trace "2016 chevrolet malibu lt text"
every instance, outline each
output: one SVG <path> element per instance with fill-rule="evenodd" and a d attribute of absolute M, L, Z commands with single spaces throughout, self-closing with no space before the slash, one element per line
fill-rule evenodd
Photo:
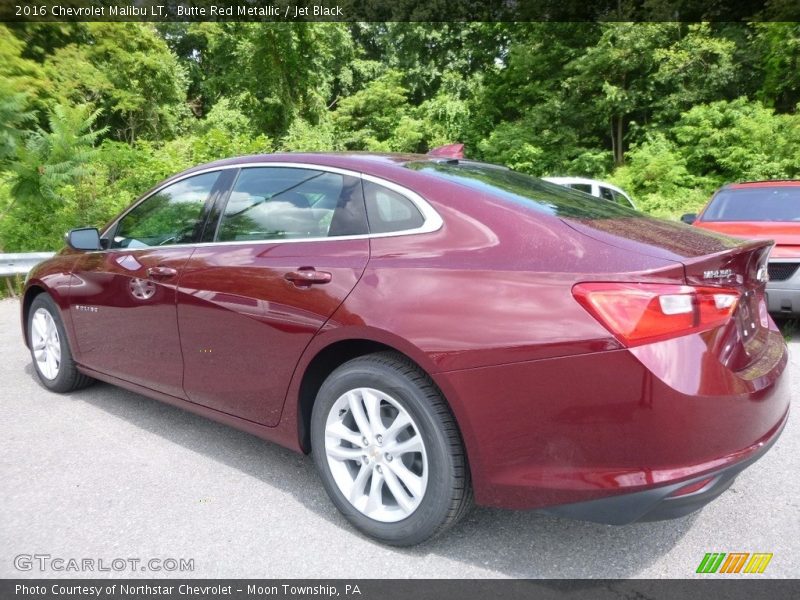
<path fill-rule="evenodd" d="M 765 306 L 763 281 L 770 242 L 746 242 L 655 219 L 504 168 L 468 161 L 411 155 L 291 154 L 241 157 L 200 166 L 170 178 L 143 196 L 102 231 L 82 229 L 68 233 L 68 247 L 29 274 L 21 318 L 39 380 L 52 391 L 69 392 L 97 378 L 187 409 L 304 453 L 310 451 L 333 504 L 362 532 L 392 545 L 417 544 L 454 524 L 474 502 L 617 524 L 687 515 L 719 495 L 776 441 L 788 417 L 787 349 Z"/>

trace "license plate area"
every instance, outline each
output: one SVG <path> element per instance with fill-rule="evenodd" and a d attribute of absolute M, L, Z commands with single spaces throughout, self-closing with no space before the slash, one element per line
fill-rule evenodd
<path fill-rule="evenodd" d="M 744 354 L 751 360 L 758 357 L 763 351 L 768 336 L 769 322 L 767 315 L 765 293 L 763 287 L 750 289 L 742 293 L 736 315 L 736 320 L 739 337 L 742 343 Z"/>
<path fill-rule="evenodd" d="M 746 341 L 755 336 L 758 330 L 758 308 L 755 290 L 747 290 L 741 296 L 737 313 L 737 318 L 740 332 L 742 336 Z"/>

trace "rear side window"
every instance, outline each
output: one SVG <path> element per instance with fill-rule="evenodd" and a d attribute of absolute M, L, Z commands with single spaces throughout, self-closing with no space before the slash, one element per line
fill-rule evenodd
<path fill-rule="evenodd" d="M 406 167 L 458 184 L 479 192 L 486 193 L 503 200 L 517 205 L 556 216 L 583 219 L 602 219 L 638 216 L 636 211 L 611 202 L 599 202 L 585 195 L 569 188 L 500 167 L 467 161 L 456 164 L 430 161 L 408 162 Z"/>
<path fill-rule="evenodd" d="M 633 208 L 632 202 L 624 195 L 618 192 L 612 190 L 613 200 L 618 204 L 625 207 Z"/>
<path fill-rule="evenodd" d="M 363 234 L 368 233 L 360 180 L 354 177 L 319 170 L 295 168 L 261 167 L 243 169 L 234 186 L 222 215 L 217 237 L 217 241 L 278 240 L 318 238 Z"/>
<path fill-rule="evenodd" d="M 370 233 L 386 233 L 413 230 L 422 227 L 424 220 L 423 216 L 414 203 L 404 196 L 388 188 L 369 181 L 364 181 L 364 193 Z"/>

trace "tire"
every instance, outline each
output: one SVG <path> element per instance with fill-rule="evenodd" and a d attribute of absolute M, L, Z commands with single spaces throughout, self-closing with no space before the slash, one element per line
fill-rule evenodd
<path fill-rule="evenodd" d="M 337 368 L 324 382 L 317 395 L 311 417 L 311 441 L 314 461 L 326 490 L 334 504 L 353 526 L 368 536 L 393 546 L 409 546 L 418 544 L 446 531 L 465 515 L 472 503 L 469 469 L 458 428 L 446 402 L 430 378 L 408 359 L 394 352 L 381 352 L 353 359 Z"/>
<path fill-rule="evenodd" d="M 61 393 L 71 392 L 90 385 L 94 380 L 78 371 L 75 364 L 58 307 L 48 294 L 42 293 L 34 298 L 28 313 L 27 332 L 33 364 L 40 383 L 49 390 Z"/>

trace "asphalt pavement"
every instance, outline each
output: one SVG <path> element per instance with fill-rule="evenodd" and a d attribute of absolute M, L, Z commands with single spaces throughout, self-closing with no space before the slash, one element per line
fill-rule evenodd
<path fill-rule="evenodd" d="M 355 533 L 329 502 L 309 459 L 244 433 L 104 383 L 66 396 L 49 393 L 37 383 L 31 361 L 20 337 L 17 300 L 0 302 L 0 577 L 154 577 L 341 578 L 604 577 L 691 578 L 706 552 L 768 552 L 774 555 L 763 577 L 798 577 L 800 564 L 800 419 L 795 410 L 781 439 L 765 457 L 743 473 L 726 493 L 699 513 L 677 520 L 614 527 L 560 519 L 524 512 L 478 508 L 446 535 L 417 548 L 399 550 L 380 545 Z M 795 400 L 800 398 L 800 332 L 791 338 L 791 374 Z M 95 571 L 74 571 L 88 566 L 90 560 Z"/>

